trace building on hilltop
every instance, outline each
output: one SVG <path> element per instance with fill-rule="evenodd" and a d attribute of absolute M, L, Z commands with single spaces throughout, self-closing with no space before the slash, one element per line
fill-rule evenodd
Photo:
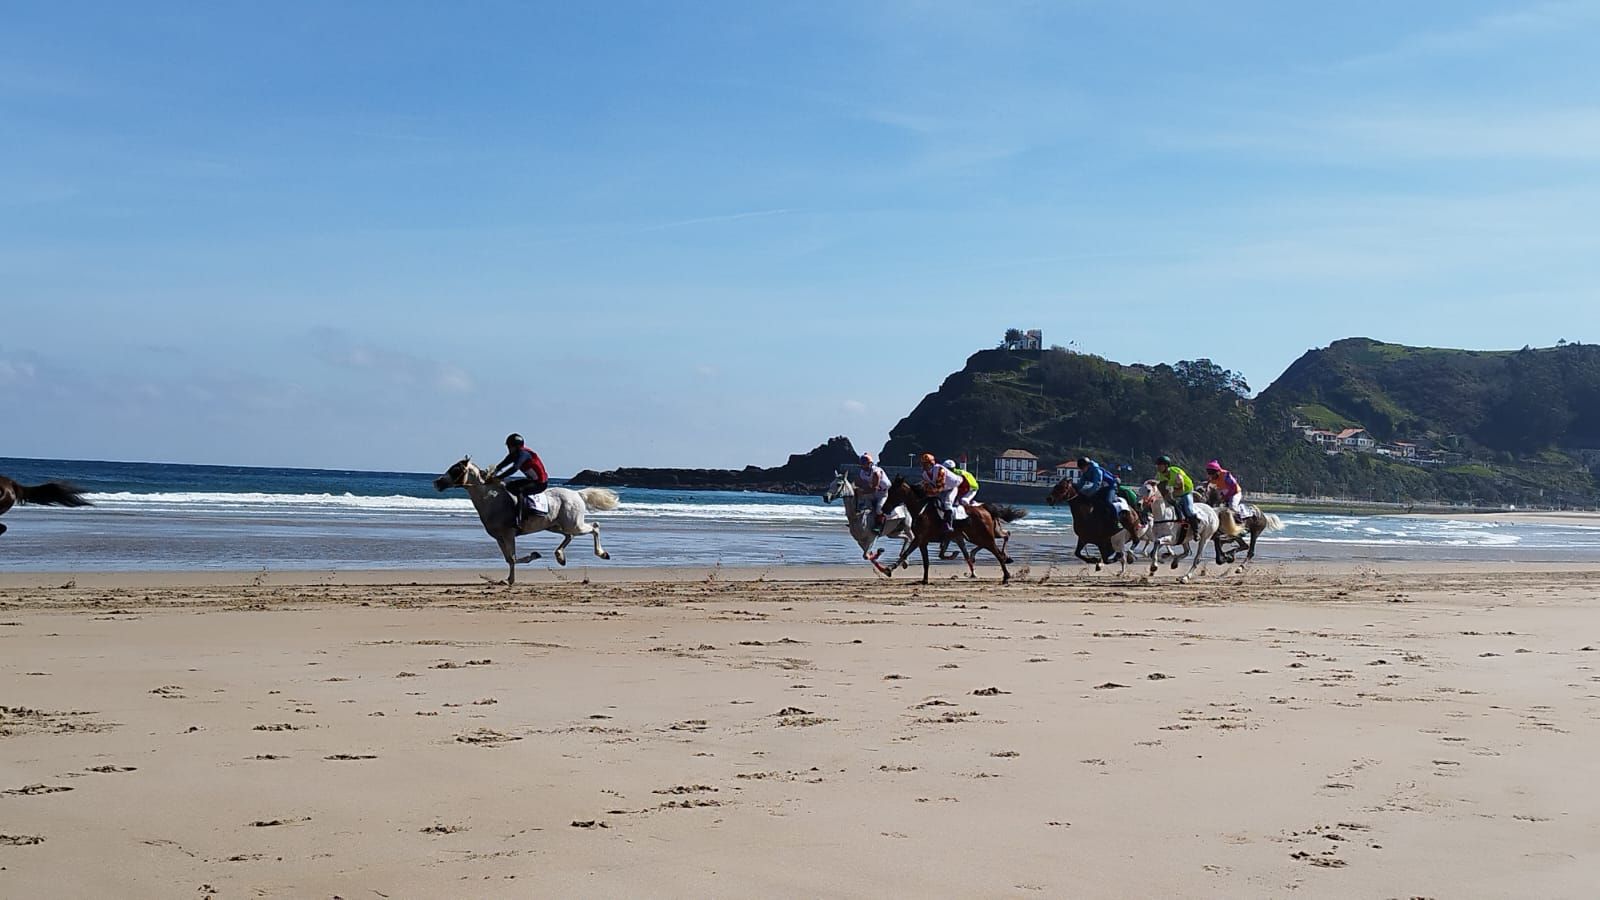
<path fill-rule="evenodd" d="M 1039 350 L 1043 349 L 1042 331 L 1038 329 L 1023 331 L 1019 329 L 1011 328 L 1006 331 L 999 348 L 1007 350 Z"/>
<path fill-rule="evenodd" d="M 999 481 L 1016 482 L 1031 482 L 1036 480 L 1038 457 L 1027 451 L 1013 448 L 1005 451 L 994 459 L 995 480 Z"/>

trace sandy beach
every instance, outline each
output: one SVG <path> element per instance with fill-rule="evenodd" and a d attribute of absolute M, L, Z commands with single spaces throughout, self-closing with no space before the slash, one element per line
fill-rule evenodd
<path fill-rule="evenodd" d="M 8 897 L 1035 896 L 1590 897 L 1600 870 L 1600 620 L 1593 565 L 1371 566 L 1264 566 L 1234 577 L 1146 584 L 1064 567 L 1009 586 L 941 577 L 927 588 L 850 569 L 539 572 L 512 590 L 451 573 L 6 575 L 0 588 L 0 894 Z"/>

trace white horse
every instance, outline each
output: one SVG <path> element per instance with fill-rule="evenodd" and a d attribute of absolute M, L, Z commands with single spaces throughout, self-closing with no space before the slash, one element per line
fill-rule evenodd
<path fill-rule="evenodd" d="M 486 532 L 496 540 L 509 567 L 506 584 L 514 584 L 516 565 L 542 558 L 536 550 L 518 559 L 515 545 L 517 535 L 548 531 L 555 531 L 564 535 L 564 539 L 554 552 L 558 565 L 566 565 L 565 549 L 576 535 L 593 534 L 594 554 L 601 559 L 610 559 L 610 554 L 601 547 L 599 524 L 586 522 L 587 510 L 612 510 L 620 504 L 617 493 L 604 488 L 590 488 L 579 491 L 553 486 L 544 492 L 548 508 L 543 513 L 525 512 L 518 527 L 516 520 L 516 505 L 521 499 L 497 481 L 493 481 L 468 458 L 464 458 L 433 481 L 437 490 L 443 491 L 453 487 L 465 488 L 475 507 Z"/>
<path fill-rule="evenodd" d="M 1196 500 L 1194 506 L 1198 529 L 1184 528 L 1184 541 L 1177 545 L 1175 533 L 1169 533 L 1153 541 L 1149 574 L 1154 575 L 1158 567 L 1157 559 L 1161 546 L 1172 548 L 1176 544 L 1171 561 L 1171 568 L 1176 571 L 1183 557 L 1190 555 L 1193 543 L 1193 556 L 1188 570 L 1178 579 L 1180 583 L 1188 583 L 1201 561 L 1201 554 L 1214 537 L 1220 524 L 1215 509 Z M 1183 520 L 1176 509 L 1157 490 L 1144 498 L 1151 511 L 1151 530 L 1168 525 L 1176 531 Z"/>
<path fill-rule="evenodd" d="M 842 499 L 851 535 L 861 547 L 864 559 L 870 562 L 876 570 L 887 576 L 892 576 L 892 570 L 878 563 L 884 549 L 870 550 L 878 537 L 892 538 L 899 537 L 903 541 L 899 567 L 906 568 L 905 560 L 912 540 L 913 522 L 910 512 L 903 503 L 892 510 L 886 510 L 884 529 L 881 535 L 874 532 L 871 520 L 871 496 L 861 496 L 859 504 L 854 484 L 848 474 L 840 474 L 821 496 L 829 504 L 836 499 Z"/>

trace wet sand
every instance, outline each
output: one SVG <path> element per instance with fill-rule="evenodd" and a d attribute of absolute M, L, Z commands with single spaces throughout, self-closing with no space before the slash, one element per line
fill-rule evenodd
<path fill-rule="evenodd" d="M 1275 565 L 1186 585 L 1095 576 L 1085 566 L 1028 573 L 1026 583 L 968 582 L 947 565 L 931 587 L 874 578 L 869 570 L 647 571 L 532 572 L 512 590 L 457 573 L 9 575 L 0 580 L 0 895 L 12 896 L 984 896 L 1586 897 L 1600 874 L 1600 607 L 1593 602 L 1600 566 L 1437 566 Z"/>

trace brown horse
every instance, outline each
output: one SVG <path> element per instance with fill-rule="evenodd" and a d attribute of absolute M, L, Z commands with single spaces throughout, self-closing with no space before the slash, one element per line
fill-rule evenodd
<path fill-rule="evenodd" d="M 1127 562 L 1131 561 L 1132 552 L 1124 549 L 1138 543 L 1141 535 L 1141 524 L 1137 514 L 1130 510 L 1124 512 L 1118 521 L 1109 520 L 1096 511 L 1091 500 L 1079 494 L 1072 478 L 1068 477 L 1058 482 L 1045 499 L 1051 507 L 1066 501 L 1073 515 L 1073 528 L 1079 540 L 1073 554 L 1085 562 L 1094 564 L 1097 572 L 1102 565 L 1114 561 L 1122 563 L 1121 573 L 1125 573 Z M 1091 559 L 1084 554 L 1085 546 L 1094 544 L 1100 554 L 1098 559 Z"/>
<path fill-rule="evenodd" d="M 89 501 L 83 499 L 81 490 L 69 484 L 61 482 L 49 482 L 34 486 L 26 486 L 0 475 L 0 516 L 19 503 L 76 507 L 91 505 Z M 7 527 L 0 523 L 0 534 L 6 533 Z"/>
<path fill-rule="evenodd" d="M 944 537 L 943 518 L 934 498 L 900 476 L 896 476 L 891 485 L 884 508 L 891 509 L 903 504 L 913 516 L 912 540 L 903 550 L 897 564 L 902 566 L 913 550 L 920 550 L 924 569 L 922 584 L 929 583 L 929 542 Z M 1009 581 L 1008 563 L 1013 561 L 997 543 L 998 523 L 1015 521 L 1025 516 L 1027 511 L 1002 504 L 973 504 L 965 507 L 966 519 L 957 519 L 953 536 L 958 540 L 970 541 L 976 548 L 989 551 L 1001 563 L 1003 583 Z M 965 555 L 970 575 L 975 576 L 975 551 Z"/>

